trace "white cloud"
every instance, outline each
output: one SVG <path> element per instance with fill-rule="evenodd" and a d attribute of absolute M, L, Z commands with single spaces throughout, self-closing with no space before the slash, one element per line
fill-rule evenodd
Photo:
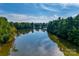
<path fill-rule="evenodd" d="M 77 3 L 61 3 L 60 6 L 61 4 L 62 8 L 66 8 L 65 9 L 69 7 L 70 6 L 72 6 L 79 7 L 79 4 Z"/>
<path fill-rule="evenodd" d="M 54 12 L 57 12 L 60 11 L 53 8 L 50 8 L 46 6 L 44 5 L 46 4 L 40 4 L 40 5 L 42 9 Z M 48 5 L 52 6 L 52 4 L 50 4 Z"/>
<path fill-rule="evenodd" d="M 18 22 L 40 22 L 38 23 L 43 22 L 48 22 L 57 18 L 59 17 L 57 15 L 51 16 L 43 16 L 45 15 L 38 16 L 30 15 L 18 14 L 4 14 L 0 15 L 0 16 L 4 16 L 4 17 L 8 18 L 9 21 Z"/>

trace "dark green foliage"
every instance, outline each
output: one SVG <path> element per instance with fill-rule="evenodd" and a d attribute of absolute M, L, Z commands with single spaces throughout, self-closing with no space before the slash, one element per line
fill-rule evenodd
<path fill-rule="evenodd" d="M 1 43 L 5 43 L 9 40 L 11 35 L 14 35 L 15 31 L 14 33 L 15 29 L 11 24 L 10 26 L 10 24 L 5 17 L 0 17 L 0 41 Z"/>
<path fill-rule="evenodd" d="M 48 23 L 47 31 L 52 33 L 60 37 L 61 38 L 68 40 L 73 43 L 77 45 L 79 45 L 79 15 L 75 16 L 77 17 L 69 17 L 65 19 L 61 18 L 63 19 L 59 18 L 57 20 L 51 21 Z"/>
<path fill-rule="evenodd" d="M 18 29 L 16 30 L 27 29 L 36 29 L 47 28 L 47 23 L 33 23 L 23 22 L 19 23 L 17 22 L 12 24 L 14 24 L 14 26 Z"/>
<path fill-rule="evenodd" d="M 12 40 L 14 37 L 17 31 L 18 33 L 18 30 L 22 30 L 31 29 L 37 29 L 44 28 L 48 25 L 45 23 L 34 23 L 22 22 L 20 23 L 16 22 L 17 23 L 9 22 L 8 21 L 5 17 L 0 17 L 0 43 L 5 43 Z M 16 31 L 16 29 L 17 29 L 17 30 Z"/>
<path fill-rule="evenodd" d="M 23 23 L 25 22 L 20 23 L 16 22 L 15 24 L 14 22 L 14 26 L 19 30 L 20 29 L 31 29 L 32 27 L 31 23 Z"/>

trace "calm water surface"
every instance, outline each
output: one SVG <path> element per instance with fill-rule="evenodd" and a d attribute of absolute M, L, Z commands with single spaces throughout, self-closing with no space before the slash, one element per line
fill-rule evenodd
<path fill-rule="evenodd" d="M 48 33 L 46 32 L 48 31 L 40 30 L 22 30 L 24 31 L 20 30 L 22 31 L 18 31 L 18 35 L 16 36 L 14 41 L 11 42 L 3 45 L 0 45 L 0 55 L 5 56 L 7 55 L 12 56 L 64 56 L 62 55 L 69 56 L 79 56 L 79 47 L 74 45 L 75 44 L 72 44 L 69 42 L 63 39 L 60 39 L 56 36 L 52 34 Z"/>
<path fill-rule="evenodd" d="M 20 56 L 44 56 L 42 55 L 46 56 L 46 55 L 50 56 L 54 55 L 52 56 L 57 55 L 58 57 L 58 55 L 62 56 L 60 55 L 64 55 L 63 54 L 60 50 L 58 46 L 55 42 L 51 41 L 51 40 L 48 36 L 47 31 L 38 30 L 40 31 L 38 31 L 34 30 L 34 32 L 30 32 L 28 33 L 22 34 L 16 37 L 16 41 L 15 39 L 12 49 L 10 51 L 10 55 L 14 56 L 12 55 L 17 56 L 17 55 Z M 14 48 L 15 51 L 13 51 Z"/>

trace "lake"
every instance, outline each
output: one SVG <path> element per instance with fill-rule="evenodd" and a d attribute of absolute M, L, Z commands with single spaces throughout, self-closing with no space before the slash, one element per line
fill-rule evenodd
<path fill-rule="evenodd" d="M 57 56 L 72 55 L 79 55 L 78 47 L 75 46 L 65 41 L 61 40 L 58 40 L 60 39 L 55 36 L 48 33 L 47 32 L 46 30 L 40 30 L 42 29 L 38 30 L 29 30 L 19 31 L 17 37 L 16 35 L 15 40 L 11 42 L 0 46 L 0 55 L 4 55 L 15 56 Z"/>

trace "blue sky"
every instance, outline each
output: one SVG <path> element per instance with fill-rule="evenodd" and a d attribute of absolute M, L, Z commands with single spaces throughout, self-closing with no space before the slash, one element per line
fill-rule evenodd
<path fill-rule="evenodd" d="M 4 16 L 8 18 L 10 20 L 8 21 L 21 22 L 47 22 L 51 20 L 55 19 L 59 17 L 63 17 L 74 16 L 78 14 L 79 14 L 79 4 L 66 4 L 62 3 L 64 4 L 59 3 L 61 4 L 57 3 L 23 3 L 25 4 L 21 3 L 15 3 L 17 4 L 13 3 L 14 4 L 10 3 L 0 3 L 0 16 Z"/>

